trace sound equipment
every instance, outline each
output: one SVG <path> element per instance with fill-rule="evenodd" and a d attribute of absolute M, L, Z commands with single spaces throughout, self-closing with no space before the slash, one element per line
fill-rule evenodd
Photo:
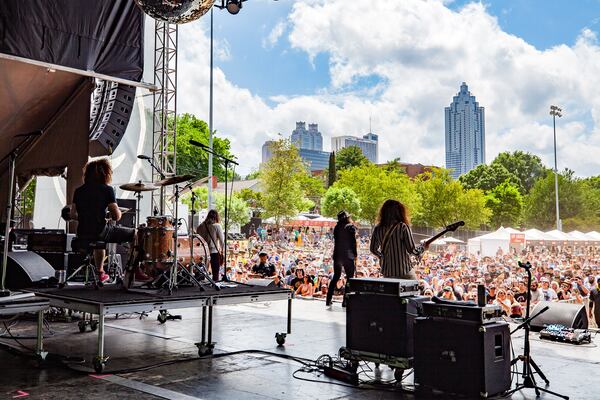
<path fill-rule="evenodd" d="M 588 329 L 588 317 L 584 305 L 579 304 L 555 302 L 539 301 L 531 311 L 531 315 L 535 315 L 538 311 L 547 306 L 550 308 L 531 321 L 531 329 L 534 331 L 539 331 L 547 325 L 556 324 L 564 325 L 566 327 L 576 329 Z"/>
<path fill-rule="evenodd" d="M 509 324 L 502 322 L 497 322 L 483 325 L 448 319 L 442 320 L 421 317 L 416 319 L 414 327 L 414 367 L 415 381 L 421 390 L 426 388 L 470 396 L 485 397 L 496 395 L 510 389 L 511 382 L 510 369 L 511 360 Z"/>
<path fill-rule="evenodd" d="M 477 305 L 480 307 L 485 307 L 487 303 L 485 286 L 483 284 L 479 284 L 477 287 Z"/>
<path fill-rule="evenodd" d="M 417 296 L 419 292 L 418 280 L 409 280 L 385 278 L 351 278 L 348 282 L 348 291 L 352 293 L 369 293 L 402 297 Z"/>
<path fill-rule="evenodd" d="M 466 305 L 443 303 L 428 302 L 423 302 L 423 316 L 436 319 L 451 320 L 459 320 L 465 322 L 480 324 L 486 324 L 501 321 L 502 319 L 502 309 L 498 306 L 488 305 L 481 307 L 474 305 Z"/>
<path fill-rule="evenodd" d="M 265 279 L 256 278 L 252 279 L 248 279 L 246 283 L 248 285 L 254 286 L 271 287 L 275 287 L 275 284 L 273 279 Z"/>
<path fill-rule="evenodd" d="M 27 250 L 38 252 L 63 252 L 66 250 L 67 242 L 67 235 L 63 229 L 17 229 L 15 232 L 15 236 L 19 238 L 26 238 Z"/>
<path fill-rule="evenodd" d="M 91 156 L 110 155 L 119 144 L 126 130 L 134 104 L 136 87 L 131 86 L 108 81 L 100 81 L 94 91 L 90 116 L 90 146 L 89 150 Z"/>
<path fill-rule="evenodd" d="M 136 222 L 135 224 L 137 203 L 135 199 L 117 199 L 117 204 L 119 207 L 128 209 L 128 211 L 122 213 L 122 217 L 117 223 L 117 225 L 131 228 L 135 228 Z"/>
<path fill-rule="evenodd" d="M 41 256 L 31 251 L 15 251 L 13 252 L 8 252 L 8 263 L 6 273 L 6 286 L 11 289 L 20 289 L 29 287 L 42 280 L 54 277 L 56 271 Z"/>
<path fill-rule="evenodd" d="M 427 301 L 429 297 L 402 297 L 369 293 L 352 293 L 347 296 L 346 305 L 346 347 L 352 350 L 381 355 L 409 358 L 413 356 L 413 323 L 418 314 L 418 310 L 423 302 Z"/>
<path fill-rule="evenodd" d="M 574 344 L 591 343 L 591 334 L 588 330 L 584 329 L 577 329 L 569 328 L 559 324 L 553 324 L 555 325 L 550 325 L 543 329 L 540 333 L 540 338 L 543 339 L 551 340 L 569 343 Z"/>

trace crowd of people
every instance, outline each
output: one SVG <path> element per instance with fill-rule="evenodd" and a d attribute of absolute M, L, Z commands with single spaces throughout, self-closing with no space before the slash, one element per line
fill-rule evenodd
<path fill-rule="evenodd" d="M 503 254 L 500 250 L 494 257 L 483 257 L 466 253 L 465 248 L 457 245 L 433 246 L 414 262 L 414 271 L 423 295 L 440 297 L 452 300 L 477 300 L 477 286 L 482 283 L 486 289 L 486 303 L 500 306 L 507 316 L 518 317 L 523 315 L 527 296 L 527 272 L 517 264 L 519 260 L 528 261 L 532 264 L 531 305 L 543 300 L 580 303 L 591 302 L 597 311 L 600 307 L 600 299 L 594 297 L 592 291 L 598 289 L 600 276 L 600 248 L 552 248 L 541 246 L 526 249 L 519 253 Z M 263 253 L 262 260 L 272 266 L 277 286 L 290 288 L 298 297 L 313 298 L 326 298 L 330 282 L 334 274 L 333 261 L 333 230 L 303 227 L 271 229 L 260 227 L 250 234 L 246 245 L 242 246 L 237 242 L 232 245 L 228 256 L 227 275 L 231 280 L 243 282 L 262 276 L 252 269 L 260 263 L 259 254 Z M 379 258 L 370 251 L 371 235 L 357 235 L 356 277 L 382 277 Z M 347 277 L 342 275 L 335 285 L 332 299 L 342 301 Z M 589 313 L 592 320 L 594 315 L 592 306 Z"/>

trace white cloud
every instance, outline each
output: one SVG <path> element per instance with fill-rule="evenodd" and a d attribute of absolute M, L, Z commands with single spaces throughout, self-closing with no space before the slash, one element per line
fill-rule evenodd
<path fill-rule="evenodd" d="M 296 120 L 317 121 L 328 145 L 330 136 L 342 134 L 361 134 L 367 131 L 369 114 L 373 116 L 373 130 L 381 136 L 380 156 L 383 160 L 398 157 L 406 161 L 444 165 L 444 110 L 458 90 L 461 82 L 465 81 L 486 111 L 487 160 L 491 160 L 499 151 L 521 149 L 537 153 L 549 166 L 553 161 L 552 124 L 548 111 L 550 103 L 562 106 L 566 116 L 557 121 L 559 168 L 569 167 L 581 175 L 600 174 L 600 90 L 600 48 L 593 32 L 584 29 L 574 46 L 563 45 L 540 51 L 520 38 L 503 31 L 481 3 L 468 5 L 458 11 L 449 10 L 443 1 L 408 0 L 393 2 L 371 2 L 367 8 L 364 3 L 341 0 L 305 0 L 296 2 L 287 20 L 278 22 L 265 40 L 265 44 L 272 46 L 288 31 L 291 46 L 313 58 L 321 52 L 329 55 L 332 87 L 310 96 L 275 96 L 270 99 L 275 105 L 271 106 L 248 90 L 235 85 L 217 68 L 215 72 L 215 128 L 229 137 L 245 172 L 259 164 L 261 143 L 279 133 L 289 136 Z M 208 118 L 208 39 L 197 23 L 181 27 L 179 74 L 179 110 Z M 384 80 L 375 93 L 357 90 L 354 84 L 360 79 L 374 75 Z"/>
<path fill-rule="evenodd" d="M 262 44 L 262 48 L 269 49 L 275 46 L 284 33 L 287 27 L 287 23 L 284 21 L 279 21 L 273 28 L 270 32 L 267 37 L 263 39 Z"/>

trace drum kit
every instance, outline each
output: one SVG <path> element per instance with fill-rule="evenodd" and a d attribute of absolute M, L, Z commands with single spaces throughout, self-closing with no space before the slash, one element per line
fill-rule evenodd
<path fill-rule="evenodd" d="M 208 284 L 217 289 L 221 289 L 211 278 L 206 269 L 209 255 L 208 246 L 204 239 L 195 233 L 193 225 L 189 223 L 187 236 L 179 236 L 178 229 L 180 223 L 178 215 L 178 206 L 181 189 L 179 185 L 192 179 L 193 175 L 177 175 L 152 183 L 145 183 L 141 182 L 124 184 L 119 186 L 122 190 L 134 192 L 137 200 L 136 209 L 137 241 L 137 255 L 134 251 L 135 263 L 134 267 L 138 267 L 153 280 L 144 284 L 143 287 L 159 289 L 167 289 L 170 294 L 174 288 L 184 285 L 191 285 L 196 286 L 201 290 L 205 290 L 204 285 Z M 148 216 L 145 223 L 140 223 L 140 203 L 143 192 L 149 192 L 174 184 L 173 208 L 175 216 L 163 215 L 156 215 Z M 194 208 L 195 196 L 192 190 L 192 218 L 195 212 Z M 132 277 L 125 284 L 129 289 L 132 285 Z"/>

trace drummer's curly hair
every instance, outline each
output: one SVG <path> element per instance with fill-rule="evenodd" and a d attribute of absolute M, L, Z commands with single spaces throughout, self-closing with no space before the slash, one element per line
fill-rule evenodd
<path fill-rule="evenodd" d="M 84 183 L 109 184 L 112 180 L 112 168 L 110 163 L 107 158 L 102 158 L 88 162 L 84 168 Z"/>

